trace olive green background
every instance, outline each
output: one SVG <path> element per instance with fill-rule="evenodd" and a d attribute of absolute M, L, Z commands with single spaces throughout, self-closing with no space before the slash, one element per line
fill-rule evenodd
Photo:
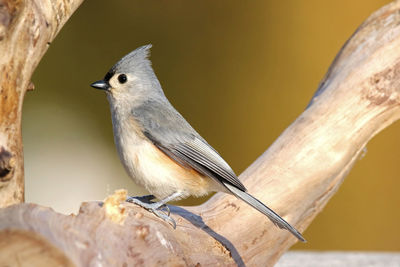
<path fill-rule="evenodd" d="M 304 109 L 340 47 L 370 14 L 390 1 L 316 1 L 153 1 L 123 1 L 87 0 L 78 10 L 62 30 L 45 55 L 34 75 L 35 90 L 26 94 L 23 115 L 23 129 L 26 175 L 26 199 L 68 213 L 77 211 L 82 201 L 102 199 L 117 188 L 127 188 L 131 195 L 147 193 L 142 189 L 137 188 L 124 172 L 114 147 L 109 109 L 105 94 L 90 87 L 90 83 L 101 78 L 119 58 L 139 46 L 153 43 L 151 60 L 166 94 L 174 105 L 185 117 L 221 154 L 239 174 L 256 159 Z M 338 192 L 304 233 L 309 242 L 294 246 L 298 249 L 360 250 L 386 250 L 395 251 L 400 249 L 399 168 L 400 124 L 396 123 L 368 143 L 368 151 L 352 170 Z M 200 202 L 191 198 L 184 204 Z"/>

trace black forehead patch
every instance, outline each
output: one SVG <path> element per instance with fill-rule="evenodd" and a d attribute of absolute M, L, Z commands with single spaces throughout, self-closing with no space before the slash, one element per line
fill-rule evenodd
<path fill-rule="evenodd" d="M 106 75 L 105 74 L 104 81 L 108 81 L 107 82 L 112 78 L 115 73 L 115 69 L 111 69 Z"/>

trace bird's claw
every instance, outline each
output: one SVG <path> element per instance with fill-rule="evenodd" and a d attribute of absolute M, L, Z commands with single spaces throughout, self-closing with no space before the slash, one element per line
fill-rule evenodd
<path fill-rule="evenodd" d="M 125 200 L 128 202 L 136 204 L 142 207 L 151 212 L 160 218 L 169 223 L 173 226 L 174 229 L 176 229 L 176 224 L 175 220 L 170 217 L 170 211 L 169 206 L 161 202 L 152 202 L 151 200 L 155 198 L 154 196 L 150 195 L 145 195 L 147 196 L 135 197 L 129 197 Z M 166 213 L 163 212 L 166 211 Z"/>
<path fill-rule="evenodd" d="M 166 210 L 167 214 L 167 216 L 170 216 L 170 210 L 168 206 L 168 205 L 165 204 L 159 207 L 160 210 Z"/>
<path fill-rule="evenodd" d="M 158 209 L 149 209 L 149 211 L 150 211 L 154 214 L 168 223 L 170 223 L 175 230 L 176 228 L 176 224 L 175 220 L 170 217 L 168 211 L 168 215 L 167 215 Z M 169 212 L 169 209 L 167 206 L 168 210 Z"/>

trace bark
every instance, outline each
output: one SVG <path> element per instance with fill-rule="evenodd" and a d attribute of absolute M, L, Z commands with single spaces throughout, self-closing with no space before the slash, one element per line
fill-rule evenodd
<path fill-rule="evenodd" d="M 23 150 L 21 132 L 21 113 L 24 95 L 27 90 L 33 90 L 31 79 L 32 74 L 51 42 L 67 20 L 83 0 L 58 1 L 44 0 L 31 0 L 27 1 L 13 0 L 0 0 L 0 207 L 23 202 L 24 196 Z"/>
<path fill-rule="evenodd" d="M 269 149 L 250 166 L 240 177 L 250 193 L 272 208 L 300 231 L 304 230 L 336 191 L 372 136 L 400 118 L 400 1 L 395 1 L 371 15 L 357 30 L 340 51 L 307 108 L 282 134 Z M 50 243 L 65 253 L 68 258 L 78 266 L 131 266 L 135 265 L 158 266 L 235 266 L 269 266 L 276 262 L 282 253 L 297 241 L 287 232 L 277 228 L 263 216 L 232 196 L 220 193 L 202 205 L 194 207 L 170 207 L 177 224 L 176 230 L 150 213 L 132 204 L 123 202 L 126 192 L 120 191 L 103 202 L 83 203 L 78 215 L 66 216 L 33 204 L 19 204 L 0 210 L 0 230 L 14 228 L 26 234 L 39 234 Z M 1 132 L 4 137 L 0 142 L 15 160 L 14 173 L 22 174 L 20 139 L 16 140 L 2 125 L 8 125 L 14 132 L 19 133 L 20 107 L 24 90 L 29 83 L 30 74 L 37 62 L 29 67 L 19 64 L 17 52 L 1 62 L 2 68 L 9 67 L 8 87 L 4 87 L 2 78 L 2 104 L 8 103 L 9 109 L 1 109 Z M 31 42 L 30 46 L 14 43 L 8 37 L 10 51 L 25 48 L 38 60 L 45 51 L 37 42 L 33 47 L 34 32 L 41 40 L 42 31 L 48 31 L 43 23 L 59 17 L 48 15 L 46 19 L 36 20 L 38 31 L 29 31 L 31 38 L 23 38 L 21 42 Z M 78 2 L 70 8 L 61 8 L 61 13 L 77 8 Z M 16 72 L 29 73 L 16 80 Z M 25 10 L 16 20 L 26 19 L 21 15 L 33 13 Z M 7 124 L 4 120 L 12 117 L 17 118 Z M 35 5 L 31 5 L 36 10 L 42 10 Z M 47 46 L 43 40 L 40 45 Z M 43 52 L 33 52 L 38 49 Z"/>

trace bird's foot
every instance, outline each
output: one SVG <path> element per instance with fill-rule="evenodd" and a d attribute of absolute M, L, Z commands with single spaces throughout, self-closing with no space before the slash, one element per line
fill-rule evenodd
<path fill-rule="evenodd" d="M 147 196 L 133 197 L 128 197 L 126 201 L 132 203 L 136 204 L 151 212 L 157 216 L 158 217 L 169 223 L 173 226 L 174 229 L 176 229 L 176 224 L 175 220 L 170 217 L 170 210 L 168 206 L 166 205 L 164 201 L 154 202 L 150 201 L 156 198 L 152 195 L 145 195 Z"/>

